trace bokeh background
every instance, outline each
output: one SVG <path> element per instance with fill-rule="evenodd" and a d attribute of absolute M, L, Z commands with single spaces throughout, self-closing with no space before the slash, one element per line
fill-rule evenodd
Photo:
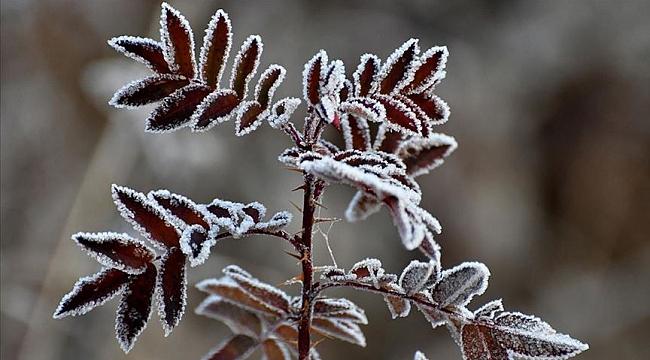
<path fill-rule="evenodd" d="M 384 58 L 410 37 L 420 37 L 421 48 L 446 44 L 450 51 L 447 79 L 438 87 L 438 94 L 452 106 L 451 120 L 438 130 L 456 137 L 460 146 L 443 166 L 420 180 L 425 196 L 422 204 L 442 221 L 443 266 L 450 267 L 468 259 L 486 263 L 493 272 L 489 290 L 472 304 L 477 307 L 491 299 L 503 297 L 507 309 L 536 314 L 559 330 L 591 344 L 579 360 L 647 359 L 650 344 L 650 106 L 650 1 L 535 1 L 491 0 L 464 2 L 419 0 L 403 1 L 257 1 L 225 0 L 221 1 L 171 1 L 192 23 L 198 41 L 211 15 L 220 7 L 229 12 L 234 28 L 234 50 L 250 34 L 261 34 L 265 45 L 262 64 L 283 63 L 289 73 L 278 94 L 300 96 L 302 66 L 318 49 L 325 48 L 332 59 L 343 59 L 350 75 L 362 53 L 373 52 Z M 163 187 L 205 203 L 216 197 L 242 202 L 261 201 L 273 213 L 301 200 L 289 191 L 300 183 L 300 175 L 286 170 L 274 160 L 290 141 L 266 127 L 245 138 L 235 138 L 232 121 L 201 135 L 184 130 L 161 136 L 142 132 L 147 111 L 117 110 L 106 105 L 114 90 L 147 72 L 146 68 L 113 52 L 105 40 L 125 34 L 158 38 L 159 1 L 95 0 L 82 1 L 2 0 L 1 25 L 1 357 L 8 360 L 107 359 L 198 359 L 227 334 L 225 326 L 192 313 L 204 296 L 190 287 L 187 313 L 179 327 L 166 339 L 155 316 L 128 357 L 121 352 L 114 337 L 115 300 L 85 316 L 55 321 L 51 316 L 58 302 L 79 277 L 95 273 L 100 266 L 68 240 L 74 231 L 132 231 L 115 210 L 110 197 L 111 182 L 146 191 Z M 461 359 L 460 352 L 444 329 L 433 330 L 418 313 L 392 322 L 383 300 L 370 294 L 338 292 L 366 307 L 371 324 L 364 328 L 369 343 L 366 349 L 329 340 L 319 346 L 324 359 L 410 359 L 417 348 L 433 359 Z M 379 257 L 388 271 L 397 272 L 419 253 L 404 251 L 385 211 L 360 224 L 339 223 L 322 227 L 340 266 L 347 267 L 366 257 Z M 279 283 L 300 271 L 276 239 L 249 238 L 218 244 L 207 264 L 190 272 L 190 283 L 218 275 L 227 264 L 237 263 L 268 283 Z M 340 216 L 353 191 L 336 185 L 326 191 L 324 216 Z M 323 236 L 317 236 L 317 258 L 321 264 L 331 264 Z"/>

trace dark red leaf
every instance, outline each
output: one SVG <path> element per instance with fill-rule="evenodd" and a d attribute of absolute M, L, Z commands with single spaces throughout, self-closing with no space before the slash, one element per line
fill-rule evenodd
<path fill-rule="evenodd" d="M 192 116 L 191 122 L 192 130 L 199 131 L 204 131 L 209 129 L 215 125 L 228 120 L 233 114 L 233 112 L 241 102 L 237 94 L 233 90 L 227 89 L 220 89 L 209 94 L 202 102 Z"/>
<path fill-rule="evenodd" d="M 254 75 L 258 68 L 263 48 L 260 36 L 252 35 L 247 38 L 235 58 L 230 83 L 230 88 L 236 92 L 240 99 L 244 99 L 247 93 L 249 81 Z"/>
<path fill-rule="evenodd" d="M 186 289 L 187 285 L 186 278 L 186 257 L 179 248 L 171 248 L 163 257 L 159 274 L 160 297 L 158 305 L 160 316 L 166 335 L 170 333 L 179 322 L 184 312 L 186 304 Z"/>
<path fill-rule="evenodd" d="M 73 236 L 74 241 L 102 264 L 131 274 L 137 274 L 142 273 L 153 259 L 155 255 L 147 246 L 132 238 L 125 234 L 111 233 L 78 233 Z"/>
<path fill-rule="evenodd" d="M 259 222 L 261 221 L 263 216 L 265 215 L 266 211 L 265 207 L 261 204 L 257 202 L 253 202 L 243 207 L 242 211 L 251 217 L 255 223 Z"/>
<path fill-rule="evenodd" d="M 165 247 L 177 247 L 179 244 L 180 232 L 176 227 L 171 225 L 165 217 L 161 209 L 157 207 L 155 203 L 147 198 L 144 194 L 125 187 L 113 185 L 112 190 L 113 199 L 121 214 L 126 220 L 132 223 L 134 227 L 155 244 Z"/>
<path fill-rule="evenodd" d="M 232 29 L 230 20 L 227 14 L 223 10 L 219 9 L 212 17 L 203 40 L 203 45 L 200 55 L 200 65 L 202 77 L 211 88 L 218 88 L 219 83 L 228 57 L 232 42 Z"/>
<path fill-rule="evenodd" d="M 246 359 L 259 345 L 258 340 L 245 335 L 233 335 L 224 341 L 203 358 L 206 360 L 235 360 Z"/>
<path fill-rule="evenodd" d="M 182 14 L 168 4 L 163 2 L 162 7 L 161 22 L 161 39 L 163 43 L 164 53 L 168 63 L 172 65 L 172 69 L 175 73 L 183 75 L 191 79 L 194 77 L 196 68 L 194 52 L 194 41 L 192 31 L 188 22 Z"/>
<path fill-rule="evenodd" d="M 175 216 L 179 218 L 188 225 L 196 224 L 202 226 L 205 230 L 209 230 L 210 226 L 204 218 L 203 212 L 199 209 L 198 205 L 191 200 L 181 195 L 175 194 L 165 190 L 159 190 L 157 191 L 152 191 L 147 195 L 164 208 L 169 211 Z"/>
<path fill-rule="evenodd" d="M 230 328 L 232 333 L 248 335 L 252 337 L 258 337 L 262 334 L 263 326 L 261 319 L 256 313 L 249 311 L 235 304 L 231 303 L 216 295 L 212 295 L 205 299 L 196 309 L 196 313 L 222 322 Z"/>
<path fill-rule="evenodd" d="M 457 146 L 455 140 L 451 137 L 440 134 L 434 134 L 429 138 L 416 138 L 410 139 L 403 144 L 400 148 L 397 155 L 402 159 L 407 169 L 407 173 L 413 177 L 428 173 L 432 169 L 437 167 L 443 163 L 443 159 L 449 155 Z"/>
<path fill-rule="evenodd" d="M 384 124 L 381 124 L 376 137 L 374 146 L 375 150 L 382 151 L 388 153 L 396 153 L 402 142 L 405 136 L 400 132 L 392 130 Z"/>
<path fill-rule="evenodd" d="M 308 62 L 305 65 L 303 73 L 304 94 L 304 98 L 308 101 L 310 105 L 314 106 L 320 102 L 320 87 L 323 70 L 327 63 L 327 54 L 321 50 Z"/>
<path fill-rule="evenodd" d="M 402 102 L 394 98 L 383 95 L 376 96 L 376 98 L 384 107 L 386 111 L 386 120 L 390 128 L 410 135 L 414 134 L 418 135 L 421 130 L 421 123 L 411 109 Z"/>
<path fill-rule="evenodd" d="M 115 93 L 109 104 L 118 107 L 137 107 L 156 102 L 171 94 L 175 91 L 189 84 L 189 80 L 183 76 L 166 74 L 164 75 L 155 75 L 138 80 L 123 87 Z"/>
<path fill-rule="evenodd" d="M 59 319 L 68 316 L 82 315 L 98 306 L 102 305 L 124 290 L 130 279 L 129 275 L 119 270 L 106 268 L 91 277 L 86 277 L 79 279 L 72 290 L 64 296 L 54 314 L 53 317 Z"/>
<path fill-rule="evenodd" d="M 417 105 L 428 118 L 432 125 L 436 125 L 441 124 L 447 121 L 449 116 L 449 106 L 441 99 L 434 95 L 430 96 L 423 94 L 412 94 L 407 96 L 413 103 Z"/>
<path fill-rule="evenodd" d="M 166 61 L 163 53 L 163 49 L 160 43 L 152 39 L 127 36 L 121 36 L 112 39 L 108 42 L 114 49 L 135 60 L 145 64 L 147 66 L 153 71 L 159 74 L 167 74 L 172 73 Z"/>
<path fill-rule="evenodd" d="M 285 314 L 288 314 L 290 310 L 290 301 L 288 295 L 275 287 L 250 277 L 244 276 L 231 269 L 239 269 L 232 265 L 223 270 L 224 272 L 234 280 L 237 284 L 254 298 L 261 302 L 265 305 L 274 310 L 277 310 Z"/>
<path fill-rule="evenodd" d="M 341 121 L 341 129 L 343 133 L 347 149 L 369 150 L 371 147 L 371 141 L 370 130 L 367 121 L 363 118 L 352 115 L 348 115 Z"/>
<path fill-rule="evenodd" d="M 461 333 L 462 351 L 464 359 L 471 360 L 506 360 L 510 359 L 506 351 L 496 340 L 491 333 L 491 329 L 484 326 L 472 324 L 468 324 L 463 327 Z"/>
<path fill-rule="evenodd" d="M 244 103 L 238 112 L 238 116 L 236 122 L 236 135 L 241 136 L 246 135 L 258 128 L 262 124 L 263 118 L 259 116 L 264 110 L 262 106 L 256 101 L 249 101 Z"/>
<path fill-rule="evenodd" d="M 421 93 L 425 91 L 438 81 L 441 80 L 444 74 L 444 69 L 448 55 L 447 47 L 433 47 L 435 48 L 428 49 L 421 57 L 419 66 L 415 72 L 414 77 L 409 86 L 407 91 L 415 93 Z"/>
<path fill-rule="evenodd" d="M 393 53 L 387 60 L 382 69 L 377 81 L 379 81 L 379 92 L 383 94 L 389 94 L 402 88 L 407 85 L 410 80 L 409 75 L 413 61 L 419 50 L 416 39 L 411 39 L 404 44 Z"/>
<path fill-rule="evenodd" d="M 359 66 L 353 75 L 354 83 L 355 96 L 361 97 L 366 96 L 370 93 L 372 86 L 375 81 L 379 71 L 380 61 L 374 54 L 366 54 L 361 57 Z"/>
<path fill-rule="evenodd" d="M 146 121 L 145 131 L 152 132 L 167 132 L 176 130 L 185 126 L 190 122 L 190 118 L 199 105 L 210 92 L 210 88 L 204 85 L 198 84 L 191 84 L 178 90 L 164 99 L 160 105 L 152 112 Z"/>
<path fill-rule="evenodd" d="M 128 353 L 134 345 L 135 341 L 145 328 L 151 314 L 154 289 L 156 282 L 156 267 L 151 263 L 142 275 L 132 275 L 133 279 L 125 291 L 120 302 L 117 312 L 116 323 L 116 335 L 119 343 L 124 352 Z"/>
<path fill-rule="evenodd" d="M 292 360 L 291 354 L 287 348 L 287 345 L 282 342 L 270 339 L 263 341 L 262 345 L 263 353 L 264 351 L 265 360 Z"/>
<path fill-rule="evenodd" d="M 255 97 L 260 104 L 264 109 L 268 108 L 275 91 L 284 79 L 286 71 L 282 66 L 273 64 L 261 75 L 255 90 Z"/>

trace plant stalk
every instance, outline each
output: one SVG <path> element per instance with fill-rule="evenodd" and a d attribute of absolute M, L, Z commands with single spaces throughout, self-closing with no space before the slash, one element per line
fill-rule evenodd
<path fill-rule="evenodd" d="M 299 360 L 305 360 L 309 358 L 310 347 L 311 343 L 310 336 L 310 331 L 312 311 L 312 299 L 314 287 L 313 274 L 312 247 L 313 226 L 315 222 L 316 192 L 317 181 L 311 174 L 305 174 L 304 177 L 305 184 L 303 202 L 302 235 L 302 260 L 301 258 L 303 283 L 302 290 L 302 304 L 298 329 L 298 344 Z"/>

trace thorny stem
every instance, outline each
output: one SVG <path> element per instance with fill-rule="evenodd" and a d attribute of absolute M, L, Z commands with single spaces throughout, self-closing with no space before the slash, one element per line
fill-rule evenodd
<path fill-rule="evenodd" d="M 310 332 L 312 309 L 312 304 L 314 285 L 313 278 L 312 243 L 313 229 L 315 218 L 315 211 L 318 194 L 321 192 L 317 187 L 322 186 L 311 174 L 305 174 L 304 177 L 305 184 L 303 202 L 302 237 L 301 236 L 302 245 L 301 256 L 303 285 L 302 290 L 302 304 L 298 327 L 298 344 L 299 360 L 304 360 L 308 359 L 310 348 Z"/>

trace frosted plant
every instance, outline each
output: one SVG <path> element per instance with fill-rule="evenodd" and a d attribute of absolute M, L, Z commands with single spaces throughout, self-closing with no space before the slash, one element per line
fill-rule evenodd
<path fill-rule="evenodd" d="M 155 74 L 123 86 L 109 102 L 116 107 L 136 107 L 157 102 L 145 123 L 145 131 L 161 133 L 188 127 L 193 131 L 204 131 L 235 118 L 235 135 L 244 136 L 265 123 L 289 136 L 292 145 L 279 155 L 279 161 L 302 174 L 304 198 L 299 232 L 286 231 L 293 214 L 283 210 L 267 218 L 265 206 L 257 202 L 246 204 L 217 198 L 205 205 L 162 189 L 144 193 L 121 186 L 112 186 L 112 197 L 121 215 L 145 240 L 114 232 L 74 234 L 73 240 L 104 267 L 97 274 L 81 278 L 56 308 L 54 318 L 83 314 L 119 295 L 115 332 L 121 348 L 128 353 L 147 324 L 155 307 L 166 335 L 173 331 L 186 312 L 188 267 L 202 266 L 220 241 L 254 234 L 275 237 L 290 244 L 302 266 L 302 275 L 287 281 L 301 283 L 301 293 L 291 295 L 254 277 L 236 265 L 225 266 L 222 277 L 202 281 L 196 286 L 208 295 L 195 312 L 225 323 L 233 333 L 206 354 L 205 359 L 243 360 L 260 348 L 265 359 L 321 359 L 315 346 L 324 339 L 337 339 L 361 346 L 367 345 L 361 326 L 369 323 L 363 309 L 348 299 L 327 296 L 328 289 L 345 287 L 381 295 L 393 318 L 408 316 L 415 307 L 434 328 L 445 325 L 458 345 L 463 359 L 567 359 L 587 349 L 587 345 L 555 331 L 549 324 L 533 316 L 505 311 L 501 299 L 491 301 L 474 311 L 467 306 L 487 289 L 490 272 L 485 264 L 469 261 L 448 269 L 442 269 L 440 247 L 433 237 L 441 232 L 441 224 L 419 204 L 423 195 L 416 179 L 442 164 L 457 146 L 455 138 L 434 132 L 434 127 L 448 120 L 448 105 L 433 93 L 444 76 L 448 53 L 446 47 L 434 47 L 421 52 L 416 39 L 408 40 L 383 62 L 376 55 L 364 54 L 349 80 L 341 60 L 330 60 L 323 49 L 306 63 L 303 74 L 304 125 L 301 132 L 291 118 L 302 101 L 296 98 L 272 99 L 286 72 L 281 65 L 270 65 L 251 86 L 260 64 L 263 46 L 260 36 L 249 36 L 236 54 L 227 85 L 221 83 L 232 44 L 231 24 L 228 15 L 219 9 L 210 21 L 196 62 L 194 36 L 187 20 L 168 4 L 162 3 L 161 41 L 128 36 L 117 37 L 108 42 L 113 48 L 149 67 Z M 396 232 L 407 251 L 419 249 L 426 260 L 412 260 L 399 275 L 386 272 L 379 259 L 362 259 L 347 270 L 336 266 L 317 266 L 311 252 L 315 223 L 327 220 L 315 216 L 325 187 L 335 182 L 358 189 L 345 214 L 349 221 L 362 221 L 385 206 L 392 216 Z M 324 129 L 335 128 L 343 139 L 344 149 L 323 138 Z M 413 359 L 427 359 L 418 350 Z"/>

